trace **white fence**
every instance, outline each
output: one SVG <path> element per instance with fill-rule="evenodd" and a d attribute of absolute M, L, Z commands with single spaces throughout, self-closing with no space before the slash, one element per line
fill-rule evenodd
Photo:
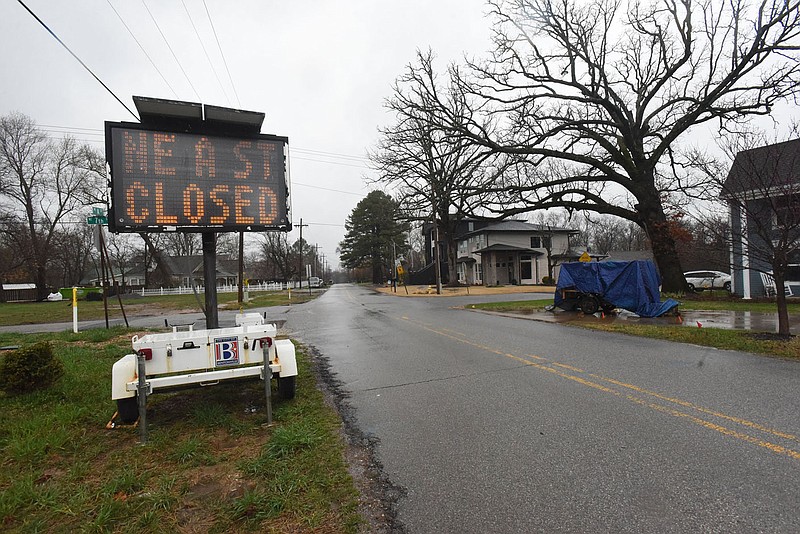
<path fill-rule="evenodd" d="M 187 287 L 182 287 L 171 288 L 143 289 L 134 291 L 134 293 L 143 296 L 176 295 L 192 294 L 194 290 L 191 286 Z M 290 287 L 295 288 L 297 284 L 291 284 L 274 282 L 272 283 L 250 284 L 247 291 L 279 291 L 288 289 Z M 217 286 L 217 293 L 225 293 L 238 292 L 238 285 Z M 204 287 L 198 285 L 196 289 L 198 293 L 204 293 Z M 304 285 L 307 287 L 307 283 Z"/>

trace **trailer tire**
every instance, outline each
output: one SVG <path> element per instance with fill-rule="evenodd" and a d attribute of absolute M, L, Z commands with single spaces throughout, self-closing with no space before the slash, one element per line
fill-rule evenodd
<path fill-rule="evenodd" d="M 127 398 L 117 399 L 117 409 L 118 415 L 122 422 L 126 424 L 133 424 L 138 420 L 139 414 L 138 401 L 136 396 Z"/>
<path fill-rule="evenodd" d="M 597 312 L 599 308 L 599 302 L 594 296 L 590 295 L 586 295 L 581 297 L 579 301 L 579 306 L 585 315 L 586 314 L 591 315 Z"/>
<path fill-rule="evenodd" d="M 287 377 L 278 377 L 278 390 L 279 396 L 283 399 L 290 400 L 295 397 L 296 389 L 296 376 L 291 376 Z"/>

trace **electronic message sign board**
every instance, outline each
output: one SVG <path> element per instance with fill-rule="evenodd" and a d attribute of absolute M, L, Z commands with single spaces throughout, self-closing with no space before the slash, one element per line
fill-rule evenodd
<path fill-rule="evenodd" d="M 112 204 L 109 216 L 109 228 L 115 232 L 206 231 L 222 232 L 236 231 L 290 230 L 289 205 L 289 184 L 287 166 L 288 138 L 267 135 L 235 136 L 155 129 L 132 123 L 112 123 L 106 122 L 107 159 L 111 168 L 111 188 Z"/>

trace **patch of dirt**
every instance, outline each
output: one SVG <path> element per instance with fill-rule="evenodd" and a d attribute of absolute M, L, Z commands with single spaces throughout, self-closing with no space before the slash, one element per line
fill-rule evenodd
<path fill-rule="evenodd" d="M 205 466 L 197 469 L 189 475 L 187 492 L 184 497 L 185 504 L 201 504 L 207 500 L 215 501 L 226 500 L 234 500 L 243 496 L 246 491 L 254 488 L 255 482 L 243 480 L 241 474 L 235 468 L 231 470 L 230 466 L 220 464 L 212 466 Z"/>
<path fill-rule="evenodd" d="M 376 459 L 375 447 L 378 442 L 376 438 L 365 435 L 355 424 L 354 410 L 348 402 L 348 395 L 341 382 L 332 370 L 328 360 L 315 347 L 307 345 L 318 386 L 323 393 L 326 403 L 337 411 L 343 422 L 342 433 L 346 446 L 345 453 L 351 475 L 360 494 L 359 512 L 368 524 L 361 530 L 366 533 L 404 533 L 407 529 L 397 517 L 397 503 L 406 493 L 405 489 L 392 483 L 384 472 L 382 464 Z"/>

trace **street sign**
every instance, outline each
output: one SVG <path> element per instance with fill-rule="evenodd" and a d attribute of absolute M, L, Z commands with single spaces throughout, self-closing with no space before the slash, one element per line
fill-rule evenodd
<path fill-rule="evenodd" d="M 92 215 L 97 216 L 104 216 L 106 215 L 106 211 L 104 208 L 98 207 L 93 207 L 92 210 Z"/>
<path fill-rule="evenodd" d="M 87 223 L 91 225 L 104 225 L 108 224 L 108 220 L 106 216 L 91 216 L 87 218 Z"/>
<path fill-rule="evenodd" d="M 579 257 L 579 261 L 582 262 L 590 262 L 592 261 L 591 256 L 587 253 L 589 252 L 585 252 Z"/>

